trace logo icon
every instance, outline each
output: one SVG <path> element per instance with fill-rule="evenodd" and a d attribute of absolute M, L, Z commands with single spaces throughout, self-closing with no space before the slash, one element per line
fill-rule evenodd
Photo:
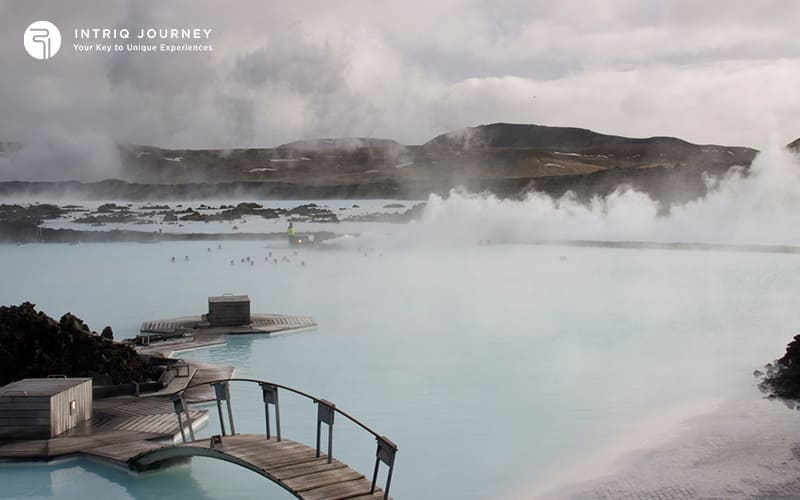
<path fill-rule="evenodd" d="M 37 21 L 29 25 L 24 34 L 24 46 L 29 55 L 34 58 L 39 60 L 48 59 L 56 55 L 60 48 L 61 44 L 61 34 L 57 27 L 53 24 L 47 21 Z"/>

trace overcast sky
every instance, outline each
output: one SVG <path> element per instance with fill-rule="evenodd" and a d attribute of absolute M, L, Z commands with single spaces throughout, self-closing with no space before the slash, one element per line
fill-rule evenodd
<path fill-rule="evenodd" d="M 263 1 L 27 1 L 0 0 L 0 140 L 20 141 L 30 146 L 21 165 L 0 157 L 0 178 L 52 177 L 47 166 L 56 154 L 62 163 L 62 176 L 105 177 L 114 162 L 115 141 L 179 148 L 270 147 L 296 139 L 320 137 L 376 136 L 416 145 L 446 131 L 497 121 L 585 127 L 604 133 L 632 136 L 673 135 L 695 142 L 762 147 L 771 135 L 786 143 L 800 135 L 800 36 L 800 2 L 792 0 L 585 0 Z M 74 27 L 179 28 L 213 28 L 210 54 L 84 54 L 72 50 Z M 35 20 L 50 20 L 62 30 L 61 52 L 48 61 L 33 60 L 23 49 L 22 38 L 26 27 Z"/>

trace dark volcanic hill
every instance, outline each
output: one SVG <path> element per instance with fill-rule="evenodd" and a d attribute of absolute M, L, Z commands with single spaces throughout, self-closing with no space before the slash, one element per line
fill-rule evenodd
<path fill-rule="evenodd" d="M 36 305 L 26 302 L 18 306 L 0 306 L 0 386 L 28 377 L 44 377 L 61 374 L 71 377 L 93 377 L 95 384 L 119 384 L 133 381 L 141 382 L 158 377 L 159 373 L 132 348 L 96 334 L 80 319 L 68 313 L 58 321 L 35 309 Z"/>
<path fill-rule="evenodd" d="M 665 147 L 693 148 L 693 145 L 683 140 L 670 137 L 656 137 L 644 139 L 636 139 L 602 134 L 586 129 L 570 127 L 556 127 L 528 124 L 495 123 L 456 131 L 438 136 L 427 143 L 426 146 L 465 149 L 490 148 L 529 148 L 544 149 L 559 148 L 566 149 L 579 148 L 583 149 L 624 147 L 634 145 L 659 145 Z"/>
<path fill-rule="evenodd" d="M 116 197 L 138 199 L 150 197 L 183 198 L 241 195 L 304 198 L 368 197 L 425 197 L 431 192 L 445 193 L 454 187 L 462 186 L 472 190 L 488 190 L 502 196 L 514 196 L 534 188 L 559 196 L 570 189 L 582 197 L 607 194 L 622 183 L 634 186 L 665 202 L 684 201 L 704 194 L 703 173 L 722 174 L 734 165 L 748 167 L 757 152 L 750 148 L 713 145 L 696 145 L 673 137 L 629 138 L 602 134 L 581 128 L 496 123 L 452 132 L 436 137 L 422 145 L 408 146 L 389 139 L 349 138 L 302 140 L 267 149 L 200 150 L 170 150 L 147 146 L 126 145 L 120 148 L 126 182 L 110 184 L 70 184 L 72 194 L 111 198 L 110 187 Z M 11 192 L 52 190 L 55 186 L 33 183 L 0 183 L 0 194 Z"/>
<path fill-rule="evenodd" d="M 622 184 L 628 184 L 666 203 L 689 201 L 705 193 L 704 173 L 722 174 L 733 166 L 749 166 L 758 151 L 751 148 L 694 144 L 672 137 L 632 138 L 601 134 L 587 129 L 498 123 L 460 130 L 438 136 L 422 146 L 430 160 L 437 165 L 437 169 L 451 172 L 454 177 L 470 180 L 482 179 L 504 184 L 529 180 L 523 190 L 533 188 L 558 196 L 571 189 L 582 198 L 608 194 Z"/>

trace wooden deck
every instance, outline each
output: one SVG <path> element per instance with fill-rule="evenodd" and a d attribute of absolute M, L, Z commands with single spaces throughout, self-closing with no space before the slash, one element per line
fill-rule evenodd
<path fill-rule="evenodd" d="M 143 333 L 170 335 L 175 335 L 182 332 L 190 333 L 195 332 L 218 335 L 231 334 L 249 334 L 256 333 L 271 334 L 303 328 L 309 328 L 317 325 L 313 318 L 306 316 L 299 316 L 268 314 L 252 314 L 250 324 L 235 326 L 213 326 L 201 316 L 192 316 L 144 322 L 139 330 Z"/>
<path fill-rule="evenodd" d="M 49 460 L 72 455 L 81 454 L 93 448 L 105 446 L 118 447 L 130 442 L 143 442 L 142 440 L 163 437 L 157 434 L 144 434 L 140 432 L 122 431 L 114 431 L 110 432 L 98 432 L 90 435 L 70 437 L 61 437 L 44 440 L 11 441 L 0 443 L 0 458 L 7 460 Z"/>
<path fill-rule="evenodd" d="M 266 411 L 272 406 L 277 422 L 278 408 L 278 389 L 308 398 L 315 403 L 317 416 L 317 449 L 319 445 L 320 425 L 328 425 L 328 451 L 332 450 L 333 414 L 337 412 L 373 435 L 377 440 L 376 471 L 381 461 L 389 467 L 386 489 L 390 485 L 396 446 L 329 402 L 288 387 L 255 379 L 232 379 L 233 368 L 193 363 L 195 370 L 191 386 L 180 388 L 177 400 L 164 396 L 141 397 L 125 396 L 95 400 L 93 418 L 52 439 L 0 441 L 0 460 L 49 460 L 71 456 L 84 456 L 103 460 L 134 471 L 144 471 L 197 456 L 214 458 L 239 465 L 268 478 L 298 498 L 310 500 L 384 498 L 383 491 L 376 486 L 372 493 L 373 481 L 339 461 L 314 448 L 291 440 L 250 434 L 223 435 L 208 439 L 197 439 L 190 431 L 191 441 L 185 441 L 189 423 L 196 429 L 207 421 L 208 410 L 186 407 L 187 402 L 206 402 L 231 398 L 226 386 L 232 381 L 259 384 L 262 389 Z M 212 388 L 224 383 L 225 391 L 219 394 Z M 182 435 L 184 443 L 175 444 L 178 435 Z"/>
<path fill-rule="evenodd" d="M 233 326 L 213 326 L 201 316 L 192 316 L 144 322 L 140 328 L 141 336 L 149 338 L 150 342 L 145 345 L 137 345 L 135 349 L 144 354 L 159 354 L 167 357 L 171 357 L 178 352 L 212 347 L 225 344 L 227 335 L 240 335 L 251 334 L 274 335 L 299 331 L 316 327 L 317 323 L 309 316 L 271 315 L 257 314 L 251 316 L 251 322 L 245 325 Z"/>
<path fill-rule="evenodd" d="M 125 461 L 132 470 L 145 470 L 155 467 L 161 462 L 178 458 L 197 456 L 210 457 L 234 463 L 254 471 L 270 479 L 297 497 L 305 500 L 372 498 L 383 498 L 383 492 L 377 486 L 374 493 L 370 493 L 371 481 L 345 464 L 333 459 L 329 464 L 325 453 L 317 457 L 314 449 L 299 443 L 285 439 L 281 441 L 261 435 L 237 435 L 221 437 L 221 444 L 211 445 L 211 441 L 207 439 L 162 448 L 148 447 L 138 449 L 135 444 L 128 445 L 126 449 L 134 454 Z M 114 451 L 118 460 L 123 458 L 119 448 Z M 101 448 L 102 452 L 112 451 Z"/>
<path fill-rule="evenodd" d="M 197 367 L 197 372 L 192 380 L 192 385 L 205 384 L 214 380 L 229 379 L 233 377 L 235 368 L 231 366 L 225 366 L 209 364 L 197 362 L 192 362 L 192 366 Z M 187 403 L 197 403 L 210 402 L 215 400 L 215 393 L 213 388 L 209 385 L 193 387 L 184 392 L 184 397 Z"/>
<path fill-rule="evenodd" d="M 122 445 L 147 448 L 164 446 L 164 442 L 172 443 L 180 433 L 177 417 L 169 397 L 163 396 L 137 397 L 132 395 L 93 400 L 93 417 L 57 437 L 37 440 L 16 440 L 0 441 L 0 459 L 23 460 L 49 460 L 73 454 L 92 454 L 103 457 L 103 453 L 94 453 L 95 449 L 107 447 L 110 451 Z M 230 367 L 192 363 L 194 367 L 193 382 L 198 383 L 208 380 L 232 377 L 234 369 Z M 214 400 L 213 387 L 196 387 L 188 394 L 195 402 L 207 402 Z M 196 426 L 202 425 L 207 419 L 207 409 L 192 409 L 189 415 Z"/>
<path fill-rule="evenodd" d="M 155 354 L 170 358 L 174 356 L 178 352 L 210 348 L 223 345 L 227 342 L 226 336 L 222 334 L 203 333 L 205 334 L 195 334 L 178 337 L 163 341 L 154 342 L 149 345 L 141 346 L 135 346 L 135 349 L 142 354 Z"/>
<path fill-rule="evenodd" d="M 55 438 L 36 440 L 13 440 L 0 442 L 0 459 L 25 460 L 50 460 L 65 456 L 77 454 L 94 454 L 93 450 L 99 447 L 118 447 L 131 443 L 139 443 L 163 448 L 164 442 L 171 443 L 180 432 L 177 418 L 172 408 L 172 403 L 165 398 L 115 398 L 117 405 L 103 409 L 96 409 L 92 419 Z M 190 416 L 195 425 L 202 425 L 207 419 L 207 410 L 191 410 Z"/>

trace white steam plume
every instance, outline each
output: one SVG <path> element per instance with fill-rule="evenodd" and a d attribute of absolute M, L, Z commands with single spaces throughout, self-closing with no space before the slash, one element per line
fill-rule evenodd
<path fill-rule="evenodd" d="M 747 174 L 741 169 L 732 169 L 725 177 L 708 179 L 709 191 L 706 196 L 686 204 L 673 206 L 668 215 L 658 215 L 659 205 L 646 194 L 622 186 L 606 198 L 595 197 L 589 205 L 581 204 L 570 192 L 557 200 L 543 193 L 532 193 L 521 200 L 500 199 L 492 195 L 468 193 L 454 189 L 447 198 L 431 195 L 421 222 L 410 225 L 412 240 L 439 243 L 472 244 L 482 240 L 497 242 L 543 240 L 591 240 L 681 242 L 781 245 L 800 244 L 800 163 L 797 156 L 785 148 L 773 145 L 756 157 Z"/>

